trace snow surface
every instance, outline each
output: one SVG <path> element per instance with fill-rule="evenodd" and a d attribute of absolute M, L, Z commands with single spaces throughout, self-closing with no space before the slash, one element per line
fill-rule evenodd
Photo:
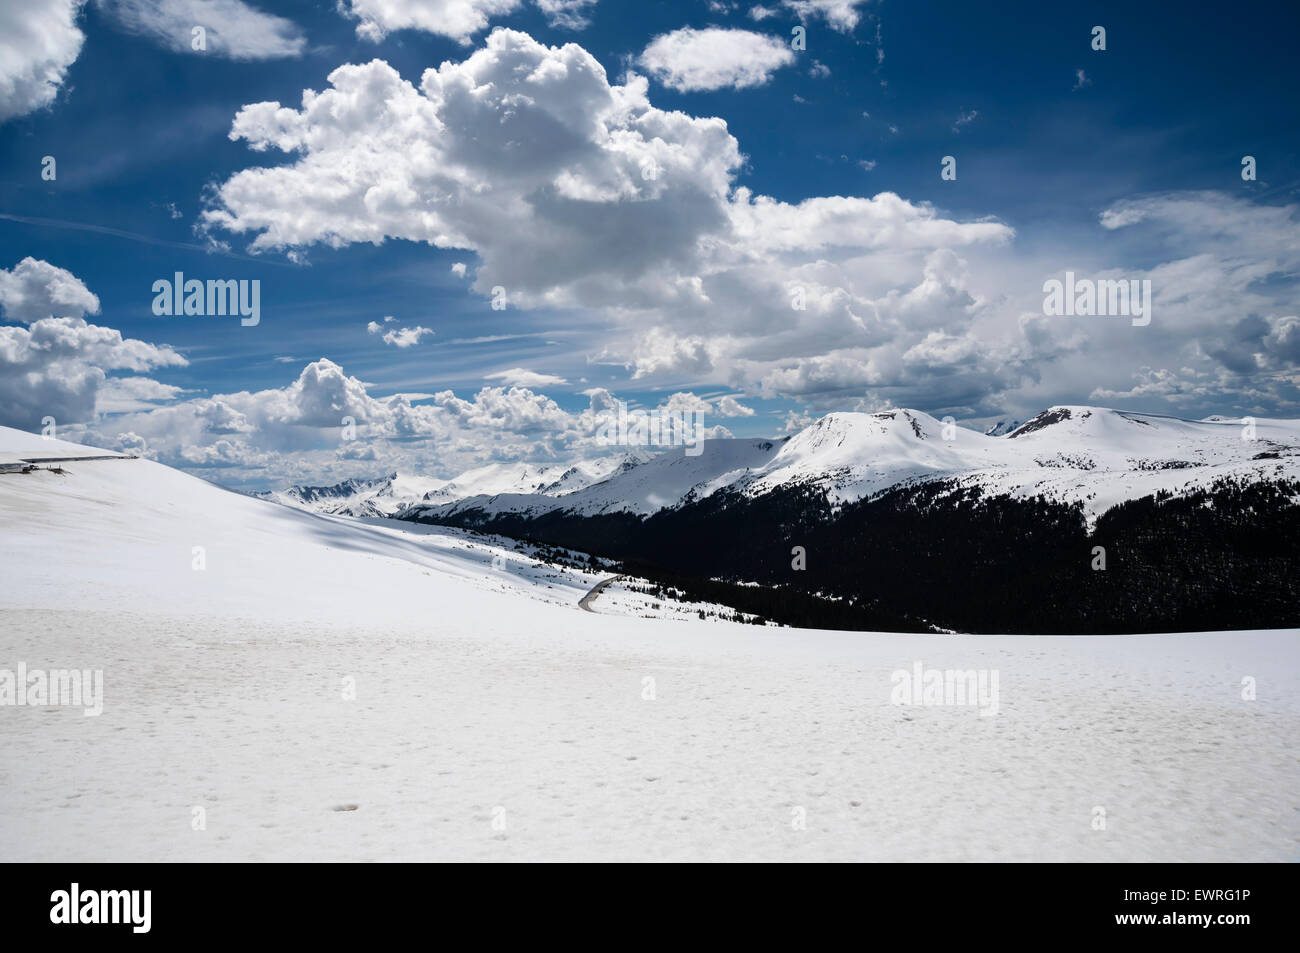
<path fill-rule="evenodd" d="M 579 611 L 576 600 L 603 574 L 555 570 L 495 542 L 435 527 L 318 516 L 227 491 L 143 459 L 67 463 L 65 471 L 0 475 L 0 667 L 103 669 L 104 714 L 89 718 L 75 708 L 0 707 L 0 857 L 6 860 L 1253 860 L 1297 860 L 1300 834 L 1300 655 L 1296 631 L 1089 637 L 998 637 L 829 632 L 614 614 Z M 973 706 L 893 706 L 891 674 L 920 662 L 933 669 L 996 669 L 1001 679 L 998 714 L 983 718 Z M 28 436 L 0 427 L 0 452 L 10 452 Z M 1258 699 L 1242 700 L 1241 680 L 1257 678 Z M 193 546 L 203 546 L 207 569 L 193 570 Z M 634 594 L 611 585 L 610 608 Z M 191 827 L 196 807 L 206 810 L 206 829 Z M 1096 807 L 1105 808 L 1106 830 L 1093 830 Z"/>

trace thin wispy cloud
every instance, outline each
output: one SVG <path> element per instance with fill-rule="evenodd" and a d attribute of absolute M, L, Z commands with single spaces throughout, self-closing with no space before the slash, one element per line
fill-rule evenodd
<path fill-rule="evenodd" d="M 485 379 L 501 381 L 508 384 L 532 388 L 564 385 L 568 383 L 566 379 L 557 375 L 536 372 L 519 367 L 505 370 L 484 375 Z"/>
<path fill-rule="evenodd" d="M 294 22 L 284 17 L 265 12 L 242 0 L 97 0 L 101 8 L 125 30 L 150 38 L 164 47 L 180 53 L 226 57 L 235 60 L 260 60 L 301 56 L 307 47 L 306 37 Z"/>

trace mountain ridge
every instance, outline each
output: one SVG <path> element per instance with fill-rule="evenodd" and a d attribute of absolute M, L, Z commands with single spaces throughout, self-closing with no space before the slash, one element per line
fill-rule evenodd
<path fill-rule="evenodd" d="M 1251 439 L 1242 439 L 1248 425 L 1228 418 L 1197 420 L 1082 405 L 1055 405 L 999 437 L 947 424 L 924 412 L 906 409 L 867 414 L 844 412 L 828 414 L 782 441 L 742 438 L 705 441 L 702 454 L 689 458 L 680 447 L 664 451 L 629 473 L 617 473 L 564 496 L 512 492 L 469 495 L 445 503 L 427 500 L 407 508 L 406 517 L 435 520 L 472 511 L 533 515 L 560 510 L 580 515 L 627 511 L 643 516 L 707 497 L 725 487 L 753 497 L 796 484 L 821 489 L 835 505 L 856 501 L 901 485 L 934 479 L 956 480 L 997 495 L 1042 495 L 1066 504 L 1081 503 L 1090 521 L 1121 502 L 1161 492 L 1186 493 L 1226 478 L 1282 479 L 1300 476 L 1300 420 L 1256 419 L 1250 423 Z"/>

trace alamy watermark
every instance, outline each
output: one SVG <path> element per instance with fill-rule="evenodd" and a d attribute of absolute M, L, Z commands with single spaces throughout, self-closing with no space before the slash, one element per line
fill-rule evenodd
<path fill-rule="evenodd" d="M 1151 319 L 1152 297 L 1150 279 L 1118 279 L 1076 279 L 1073 271 L 1066 271 L 1064 281 L 1055 278 L 1047 280 L 1043 285 L 1044 298 L 1043 313 L 1049 316 L 1132 316 L 1132 326 L 1147 326 Z"/>
<path fill-rule="evenodd" d="M 50 895 L 51 907 L 49 918 L 51 923 L 57 925 L 128 925 L 135 934 L 150 933 L 152 890 L 102 890 L 82 889 L 79 883 L 73 882 L 68 890 L 56 890 Z"/>
<path fill-rule="evenodd" d="M 601 425 L 596 431 L 596 442 L 601 445 L 648 446 L 686 446 L 685 455 L 696 456 L 702 454 L 704 439 L 704 413 L 700 411 L 672 411 L 668 410 L 634 411 L 629 413 L 626 402 L 619 400 L 617 417 Z"/>
<path fill-rule="evenodd" d="M 19 662 L 16 670 L 0 669 L 0 706 L 31 707 L 61 706 L 66 707 L 82 707 L 85 717 L 99 716 L 103 710 L 103 670 L 53 669 L 28 669 L 26 662 Z"/>
<path fill-rule="evenodd" d="M 175 272 L 173 280 L 159 279 L 151 285 L 155 296 L 152 307 L 155 316 L 210 316 L 241 315 L 241 326 L 250 327 L 260 323 L 260 279 L 244 280 L 226 279 L 214 280 L 184 279 L 183 273 Z"/>
<path fill-rule="evenodd" d="M 921 661 L 915 661 L 911 670 L 903 669 L 895 670 L 891 676 L 891 704 L 924 707 L 969 705 L 978 706 L 980 716 L 997 715 L 999 708 L 999 670 L 952 670 L 926 669 Z"/>

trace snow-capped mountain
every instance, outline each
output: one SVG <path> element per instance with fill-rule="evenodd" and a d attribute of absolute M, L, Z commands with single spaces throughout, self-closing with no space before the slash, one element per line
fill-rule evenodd
<path fill-rule="evenodd" d="M 446 481 L 395 473 L 369 480 L 351 479 L 329 486 L 315 486 L 297 485 L 284 490 L 251 494 L 257 497 L 323 514 L 360 517 L 389 516 L 409 505 L 423 500 L 426 494 L 437 491 Z"/>
<path fill-rule="evenodd" d="M 445 503 L 473 496 L 505 494 L 533 494 L 550 497 L 567 494 L 603 480 L 617 471 L 630 469 L 649 459 L 651 454 L 640 451 L 562 464 L 496 463 L 467 471 L 450 480 L 440 481 L 438 486 L 424 494 L 423 501 L 430 503 Z"/>
<path fill-rule="evenodd" d="M 1020 422 L 1015 420 L 999 420 L 987 428 L 984 432 L 985 436 L 1003 436 L 1011 432 L 1020 426 Z"/>
<path fill-rule="evenodd" d="M 449 480 L 424 477 L 396 472 L 373 479 L 351 479 L 329 486 L 296 485 L 283 490 L 254 493 L 256 497 L 324 514 L 360 517 L 391 516 L 408 507 L 419 503 L 444 504 L 470 497 L 504 494 L 525 494 L 554 497 L 574 492 L 604 479 L 617 472 L 625 472 L 652 458 L 649 452 L 635 450 L 623 454 L 562 464 L 496 463 L 469 470 Z"/>
<path fill-rule="evenodd" d="M 946 425 L 924 412 L 904 409 L 879 413 L 831 413 L 784 440 L 729 439 L 705 441 L 703 453 L 691 457 L 681 447 L 663 452 L 641 465 L 562 496 L 536 492 L 487 492 L 443 502 L 431 496 L 407 512 L 410 517 L 435 521 L 471 512 L 533 516 L 556 511 L 586 516 L 617 512 L 646 515 L 706 497 L 725 488 L 752 498 L 792 486 L 816 487 L 835 505 L 858 500 L 897 485 L 935 479 L 954 480 L 1001 496 L 1042 496 L 1058 502 L 1082 504 L 1089 520 L 1120 502 L 1161 492 L 1182 493 L 1228 477 L 1237 480 L 1293 478 L 1300 474 L 1300 421 L 1211 418 L 1199 421 L 1084 406 L 1056 406 L 1000 436 Z"/>
<path fill-rule="evenodd" d="M 561 496 L 535 492 L 504 492 L 467 495 L 453 502 L 439 504 L 432 500 L 409 509 L 405 515 L 450 514 L 472 510 L 482 510 L 495 513 L 511 512 L 535 515 L 558 510 L 586 515 L 616 512 L 629 512 L 646 515 L 732 484 L 763 466 L 775 453 L 781 443 L 763 439 L 749 440 L 728 439 L 704 442 L 705 451 L 697 456 L 688 455 L 681 447 L 646 456 L 645 461 L 632 466 L 620 466 L 606 478 Z"/>

